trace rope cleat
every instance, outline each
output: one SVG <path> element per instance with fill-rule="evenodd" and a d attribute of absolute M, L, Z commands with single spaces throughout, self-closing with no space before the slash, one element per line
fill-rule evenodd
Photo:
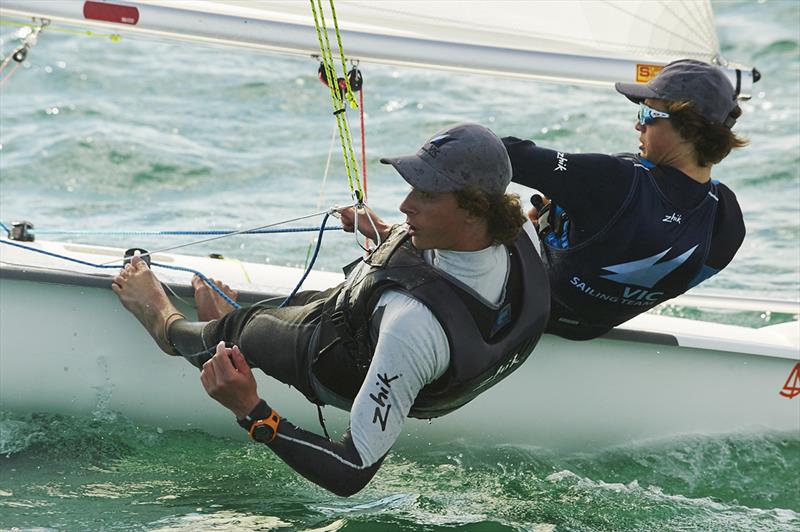
<path fill-rule="evenodd" d="M 136 255 L 140 255 L 149 268 L 151 265 L 151 258 L 150 254 L 147 250 L 140 248 L 131 248 L 126 250 L 124 255 L 123 266 L 131 263 L 132 257 Z"/>

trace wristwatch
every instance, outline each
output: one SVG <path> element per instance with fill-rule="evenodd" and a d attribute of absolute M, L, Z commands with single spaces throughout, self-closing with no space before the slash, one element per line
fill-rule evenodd
<path fill-rule="evenodd" d="M 264 443 L 271 443 L 277 435 L 278 428 L 281 418 L 279 414 L 268 406 L 264 400 L 261 400 L 245 419 L 237 419 L 237 423 L 248 432 L 251 439 Z"/>

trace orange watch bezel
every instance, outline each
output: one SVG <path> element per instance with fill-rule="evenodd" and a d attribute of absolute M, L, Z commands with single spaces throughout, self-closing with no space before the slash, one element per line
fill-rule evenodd
<path fill-rule="evenodd" d="M 266 418 L 256 420 L 252 423 L 248 432 L 250 438 L 253 439 L 253 432 L 256 427 L 266 425 L 273 429 L 273 434 L 271 439 L 264 443 L 270 443 L 276 438 L 278 431 L 278 427 L 281 420 L 281 416 L 273 410 L 273 412 Z"/>

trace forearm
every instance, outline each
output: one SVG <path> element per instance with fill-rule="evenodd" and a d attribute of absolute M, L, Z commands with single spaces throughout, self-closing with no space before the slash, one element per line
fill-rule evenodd
<path fill-rule="evenodd" d="M 382 464 L 385 455 L 373 464 L 364 465 L 353 443 L 349 428 L 339 441 L 331 441 L 294 425 L 286 419 L 282 419 L 274 440 L 266 445 L 295 471 L 310 481 L 340 496 L 351 496 L 367 485 Z"/>
<path fill-rule="evenodd" d="M 393 227 L 393 225 L 385 222 L 381 219 L 376 216 L 374 220 L 375 225 L 375 229 L 377 229 L 377 234 L 380 238 L 380 242 L 385 241 L 388 237 Z M 377 244 L 379 243 L 379 240 L 374 236 L 370 239 Z M 370 229 L 372 229 L 371 226 L 370 224 Z"/>
<path fill-rule="evenodd" d="M 387 238 L 393 226 L 385 222 L 373 211 L 366 206 L 362 206 L 357 209 L 353 206 L 349 206 L 338 210 L 341 220 L 343 229 L 347 232 L 352 232 L 356 231 L 376 243 L 381 242 Z"/>
<path fill-rule="evenodd" d="M 533 142 L 506 136 L 503 140 L 512 164 L 512 181 L 540 191 L 566 210 L 575 225 L 591 233 L 601 229 L 623 205 L 633 184 L 634 172 L 632 163 L 614 156 L 599 154 L 573 154 L 537 147 Z"/>

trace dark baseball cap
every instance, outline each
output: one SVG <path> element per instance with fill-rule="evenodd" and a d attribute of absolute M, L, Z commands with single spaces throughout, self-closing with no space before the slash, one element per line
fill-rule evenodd
<path fill-rule="evenodd" d="M 616 82 L 615 89 L 635 103 L 639 103 L 648 98 L 665 100 L 674 102 L 687 101 L 694 103 L 694 111 L 709 122 L 724 125 L 730 129 L 737 120 L 729 115 L 737 104 L 736 93 L 733 85 L 724 72 L 717 66 L 691 59 L 683 59 L 669 63 L 647 84 Z"/>
<path fill-rule="evenodd" d="M 451 192 L 474 186 L 488 194 L 503 194 L 511 179 L 512 172 L 510 161 L 502 141 L 488 128 L 474 123 L 461 123 L 449 127 L 438 132 L 425 142 L 416 154 L 404 156 L 383 158 L 379 160 L 385 164 L 391 164 L 406 181 L 414 187 L 427 192 Z"/>

